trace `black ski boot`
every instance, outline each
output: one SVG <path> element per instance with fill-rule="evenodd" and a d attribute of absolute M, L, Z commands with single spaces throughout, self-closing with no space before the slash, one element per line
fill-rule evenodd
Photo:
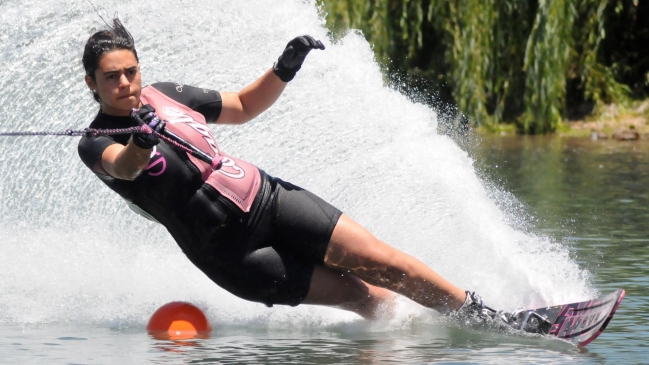
<path fill-rule="evenodd" d="M 499 328 L 506 331 L 515 330 L 531 333 L 547 334 L 550 330 L 552 323 L 548 321 L 546 317 L 538 313 L 534 310 L 518 310 L 511 313 L 502 311 L 497 311 L 485 305 L 481 297 L 474 292 L 467 292 L 465 301 L 461 308 L 450 313 L 450 317 L 469 325 L 482 325 L 494 328 Z"/>
<path fill-rule="evenodd" d="M 510 316 L 508 313 L 501 311 L 497 311 L 485 305 L 482 298 L 474 292 L 466 291 L 466 298 L 464 304 L 458 310 L 450 312 L 449 316 L 461 321 L 472 323 L 492 323 L 499 324 L 497 323 L 508 324 Z"/>

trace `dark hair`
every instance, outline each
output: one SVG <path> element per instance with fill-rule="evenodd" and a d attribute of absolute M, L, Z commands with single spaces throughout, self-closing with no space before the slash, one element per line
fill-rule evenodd
<path fill-rule="evenodd" d="M 112 19 L 113 26 L 108 25 L 108 29 L 99 31 L 93 34 L 88 40 L 85 46 L 82 61 L 86 74 L 96 81 L 95 72 L 99 65 L 99 61 L 104 54 L 117 50 L 128 50 L 132 52 L 139 63 L 139 61 L 132 36 L 122 24 L 118 18 Z M 96 101 L 101 102 L 97 93 L 93 91 L 93 96 Z"/>

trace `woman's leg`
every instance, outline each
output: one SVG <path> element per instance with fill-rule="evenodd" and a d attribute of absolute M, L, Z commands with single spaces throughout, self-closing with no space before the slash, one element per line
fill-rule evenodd
<path fill-rule="evenodd" d="M 310 286 L 309 293 L 301 304 L 325 305 L 354 312 L 367 319 L 376 319 L 385 316 L 390 316 L 393 309 L 395 295 L 388 290 L 368 284 L 353 275 L 317 265 L 314 270 Z"/>
<path fill-rule="evenodd" d="M 328 246 L 324 262 L 327 267 L 343 272 L 350 272 L 365 282 L 378 287 L 385 288 L 405 296 L 422 305 L 439 311 L 443 313 L 460 308 L 466 299 L 466 292 L 443 278 L 419 260 L 396 249 L 377 239 L 367 230 L 347 216 L 343 214 L 340 218 L 334 230 Z"/>

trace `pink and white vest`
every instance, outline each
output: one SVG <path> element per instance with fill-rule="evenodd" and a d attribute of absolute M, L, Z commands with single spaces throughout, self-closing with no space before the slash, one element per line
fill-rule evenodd
<path fill-rule="evenodd" d="M 203 181 L 213 187 L 245 212 L 249 212 L 260 185 L 260 173 L 256 167 L 246 162 L 223 153 L 220 151 L 212 132 L 203 115 L 168 97 L 152 87 L 142 89 L 141 98 L 142 104 L 149 104 L 155 108 L 155 112 L 158 117 L 166 122 L 166 128 L 213 157 L 218 155 L 222 157 L 222 166 L 219 170 L 213 171 L 210 165 L 188 154 L 189 160 L 200 170 Z"/>

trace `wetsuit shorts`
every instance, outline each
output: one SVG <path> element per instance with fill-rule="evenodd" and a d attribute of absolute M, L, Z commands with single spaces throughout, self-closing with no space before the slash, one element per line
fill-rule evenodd
<path fill-rule="evenodd" d="M 323 263 L 329 241 L 335 226 L 341 214 L 339 210 L 310 192 L 277 178 L 272 177 L 260 170 L 261 178 L 261 186 L 249 214 L 243 215 L 233 214 L 234 209 L 225 209 L 230 212 L 219 228 L 214 230 L 209 241 L 204 240 L 198 252 L 200 257 L 193 261 L 217 284 L 232 293 L 244 299 L 263 303 L 269 306 L 280 304 L 295 306 L 301 303 L 308 293 L 314 267 Z M 210 185 L 204 185 L 201 190 L 212 200 L 212 204 L 223 204 L 228 202 L 219 198 L 215 191 L 210 191 Z"/>

